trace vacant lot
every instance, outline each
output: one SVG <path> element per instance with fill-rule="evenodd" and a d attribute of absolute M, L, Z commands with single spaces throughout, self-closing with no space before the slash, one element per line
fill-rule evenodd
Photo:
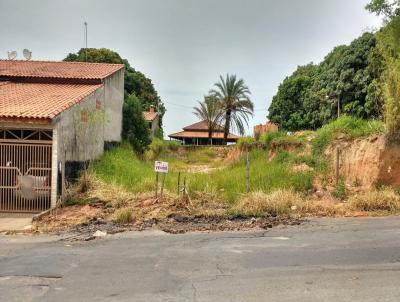
<path fill-rule="evenodd" d="M 355 186 L 350 188 L 343 178 L 336 186 L 329 161 L 322 152 L 335 139 L 349 140 L 385 132 L 382 124 L 345 117 L 315 132 L 308 131 L 291 135 L 279 132 L 266 135 L 258 141 L 248 138 L 241 140 L 236 146 L 218 147 L 184 147 L 155 140 L 146 153 L 139 158 L 127 143 L 106 152 L 100 161 L 94 162 L 78 184 L 70 188 L 65 206 L 37 224 L 40 230 L 57 230 L 98 221 L 142 228 L 161 224 L 165 230 L 174 225 L 175 232 L 190 230 L 227 230 L 260 227 L 270 227 L 280 223 L 297 223 L 299 219 L 312 216 L 362 216 L 396 214 L 400 212 L 400 197 L 393 188 L 380 187 L 364 193 Z M 168 161 L 170 169 L 165 178 L 164 196 L 155 198 L 155 183 L 154 160 Z M 184 228 L 176 229 L 176 224 L 187 224 Z M 160 174 L 159 186 L 163 180 Z"/>

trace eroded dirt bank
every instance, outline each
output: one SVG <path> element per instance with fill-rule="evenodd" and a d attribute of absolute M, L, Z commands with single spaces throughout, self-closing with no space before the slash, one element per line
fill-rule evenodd
<path fill-rule="evenodd" d="M 351 141 L 337 140 L 326 149 L 325 153 L 331 160 L 333 172 L 336 165 L 336 149 L 339 148 L 340 160 L 340 176 L 344 178 L 346 185 L 358 188 L 362 190 L 370 190 L 376 186 L 383 185 L 396 187 L 400 187 L 400 144 L 390 143 L 384 135 L 378 135 L 367 138 L 358 139 Z"/>

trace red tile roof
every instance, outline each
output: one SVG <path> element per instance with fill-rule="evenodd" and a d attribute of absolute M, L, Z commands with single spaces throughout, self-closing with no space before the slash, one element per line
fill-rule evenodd
<path fill-rule="evenodd" d="M 190 131 L 208 131 L 208 123 L 205 121 L 200 121 L 200 122 L 184 127 L 183 130 Z M 214 131 L 219 132 L 223 132 L 224 130 L 222 126 L 218 125 L 217 124 Z"/>
<path fill-rule="evenodd" d="M 143 112 L 143 116 L 145 120 L 146 121 L 150 122 L 155 120 L 158 116 L 158 112 Z"/>
<path fill-rule="evenodd" d="M 101 87 L 103 85 L 54 84 L 34 83 L 20 83 L 4 82 L 0 84 L 0 121 L 13 121 L 39 123 L 49 123 L 52 119 L 63 111 L 78 103 L 83 99 Z"/>
<path fill-rule="evenodd" d="M 175 139 L 184 138 L 208 138 L 208 131 L 184 131 L 169 135 L 170 138 L 177 138 Z M 220 132 L 213 132 L 212 138 L 215 139 L 223 139 L 224 135 L 224 133 Z M 228 136 L 228 140 L 232 140 L 236 141 L 239 137 L 237 135 L 230 133 Z"/>
<path fill-rule="evenodd" d="M 97 63 L 75 62 L 36 61 L 8 60 L 0 60 L 0 77 L 7 78 L 17 78 L 56 79 L 73 80 L 71 79 L 80 80 L 102 80 L 116 72 L 124 68 L 124 64 L 107 64 Z"/>

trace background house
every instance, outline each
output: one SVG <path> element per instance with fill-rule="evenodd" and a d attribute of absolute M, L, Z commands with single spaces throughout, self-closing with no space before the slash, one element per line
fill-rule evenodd
<path fill-rule="evenodd" d="M 264 125 L 262 124 L 254 126 L 253 130 L 254 136 L 258 133 L 258 135 L 262 135 L 266 133 L 277 132 L 279 131 L 279 127 L 277 124 L 270 122 L 268 122 Z"/>
<path fill-rule="evenodd" d="M 84 63 L 0 60 L 0 211 L 39 212 L 55 206 L 58 197 L 64 193 L 66 182 L 77 172 L 77 168 L 84 163 L 97 158 L 102 154 L 106 144 L 121 141 L 123 99 L 124 95 L 124 66 L 119 64 L 100 64 Z"/>
<path fill-rule="evenodd" d="M 202 121 L 185 127 L 184 126 L 183 131 L 169 135 L 170 138 L 181 141 L 185 145 L 208 145 L 210 144 L 209 140 L 208 125 L 206 121 Z M 213 131 L 212 136 L 212 145 L 224 145 L 224 128 L 218 125 Z M 236 143 L 239 138 L 236 134 L 229 133 L 227 142 L 232 143 Z"/>
<path fill-rule="evenodd" d="M 155 111 L 155 107 L 152 105 L 151 104 L 149 111 L 145 112 L 143 112 L 143 116 L 145 120 L 148 124 L 148 126 L 151 136 L 153 137 L 155 136 L 157 131 L 159 128 L 159 113 Z"/>

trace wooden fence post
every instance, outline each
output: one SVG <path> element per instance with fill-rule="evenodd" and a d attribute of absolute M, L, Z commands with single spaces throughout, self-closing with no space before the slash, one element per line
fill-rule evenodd
<path fill-rule="evenodd" d="M 247 149 L 246 164 L 246 190 L 248 194 L 250 190 L 250 167 L 249 156 L 249 152 Z"/>
<path fill-rule="evenodd" d="M 180 184 L 181 172 L 178 172 L 178 195 L 180 195 Z"/>
<path fill-rule="evenodd" d="M 336 149 L 336 172 L 335 170 L 336 174 L 336 185 L 340 184 L 339 183 L 340 173 L 339 174 L 340 166 L 340 150 L 338 146 Z"/>
<path fill-rule="evenodd" d="M 164 185 L 166 174 L 167 173 L 163 173 L 162 179 L 161 190 L 160 195 L 162 199 L 164 189 Z"/>
<path fill-rule="evenodd" d="M 155 198 L 157 198 L 158 192 L 158 178 L 159 174 L 160 173 L 156 172 L 155 187 Z"/>

